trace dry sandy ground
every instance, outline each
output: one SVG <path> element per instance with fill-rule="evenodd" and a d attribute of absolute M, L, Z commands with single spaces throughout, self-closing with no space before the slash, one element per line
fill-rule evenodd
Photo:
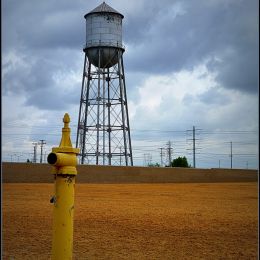
<path fill-rule="evenodd" d="M 76 184 L 76 190 L 74 240 L 74 259 L 232 259 L 258 259 L 258 183 L 216 183 L 213 184 Z M 52 206 L 49 202 L 53 189 L 53 184 L 3 184 L 2 218 L 3 216 L 3 259 L 49 259 L 51 250 Z"/>

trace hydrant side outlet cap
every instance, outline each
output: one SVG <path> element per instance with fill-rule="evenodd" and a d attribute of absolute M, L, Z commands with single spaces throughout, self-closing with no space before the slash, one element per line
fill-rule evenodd
<path fill-rule="evenodd" d="M 47 158 L 48 163 L 51 164 L 55 164 L 57 161 L 57 155 L 54 153 L 50 153 Z"/>

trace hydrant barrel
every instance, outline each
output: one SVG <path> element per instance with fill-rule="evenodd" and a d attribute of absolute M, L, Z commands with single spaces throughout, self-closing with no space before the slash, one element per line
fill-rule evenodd
<path fill-rule="evenodd" d="M 68 176 L 64 177 L 57 177 L 55 183 L 55 198 L 53 216 L 53 229 L 52 252 L 52 260 L 72 260 L 73 250 L 73 228 L 74 206 L 74 194 L 75 176 Z"/>

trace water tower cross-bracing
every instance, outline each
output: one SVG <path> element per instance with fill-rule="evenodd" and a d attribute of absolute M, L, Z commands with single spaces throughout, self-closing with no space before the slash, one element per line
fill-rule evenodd
<path fill-rule="evenodd" d="M 82 84 L 79 113 L 76 143 L 76 147 L 80 148 L 80 163 L 85 164 L 108 165 L 133 165 L 131 141 L 127 100 L 123 59 L 124 48 L 122 44 L 122 23 L 123 15 L 118 12 L 104 2 L 83 17 L 86 19 L 86 44 L 83 50 L 85 55 Z"/>

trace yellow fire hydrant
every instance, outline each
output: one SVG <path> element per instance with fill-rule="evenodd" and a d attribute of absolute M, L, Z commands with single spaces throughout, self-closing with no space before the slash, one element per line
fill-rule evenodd
<path fill-rule="evenodd" d="M 51 200 L 52 203 L 54 203 L 53 224 L 52 256 L 52 260 L 61 260 L 72 259 L 73 243 L 73 227 L 74 205 L 74 195 L 75 177 L 77 173 L 76 167 L 77 163 L 77 159 L 76 155 L 79 153 L 79 149 L 72 147 L 70 136 L 70 130 L 69 126 L 70 118 L 66 112 L 63 119 L 64 125 L 62 129 L 62 138 L 59 147 L 52 148 L 52 152 L 47 156 L 48 163 L 54 166 L 55 186 L 55 194 Z"/>

